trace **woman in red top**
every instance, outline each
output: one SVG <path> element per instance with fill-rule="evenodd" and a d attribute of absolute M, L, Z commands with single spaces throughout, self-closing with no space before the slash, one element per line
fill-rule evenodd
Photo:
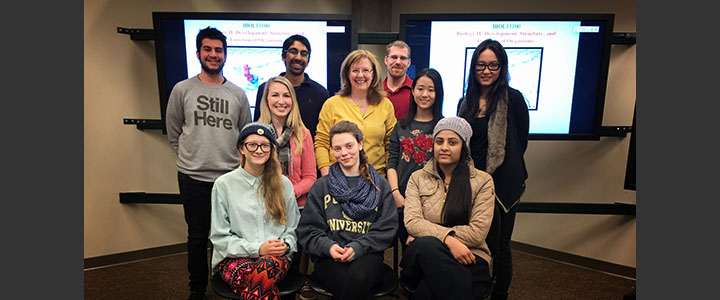
<path fill-rule="evenodd" d="M 281 76 L 270 78 L 265 86 L 261 105 L 259 122 L 272 124 L 276 131 L 278 145 L 277 150 L 283 173 L 292 181 L 298 207 L 302 210 L 305 204 L 307 194 L 317 178 L 316 165 L 313 142 L 310 132 L 302 121 L 298 104 L 293 87 L 289 80 Z"/>

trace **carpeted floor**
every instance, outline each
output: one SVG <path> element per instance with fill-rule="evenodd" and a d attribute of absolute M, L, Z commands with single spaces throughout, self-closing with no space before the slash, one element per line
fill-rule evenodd
<path fill-rule="evenodd" d="M 636 283 L 634 279 L 620 277 L 546 259 L 513 250 L 514 275 L 510 290 L 510 300 L 614 300 L 622 300 L 623 296 L 631 292 Z M 190 291 L 187 284 L 186 253 L 116 265 L 85 270 L 84 275 L 84 298 L 93 300 L 112 299 L 152 300 L 185 299 Z M 392 266 L 392 253 L 389 249 L 385 254 L 387 264 Z M 403 300 L 408 298 L 401 287 L 395 292 Z M 213 293 L 208 286 L 208 299 L 223 299 Z M 396 299 L 388 296 L 381 299 Z M 325 300 L 320 295 L 317 300 Z"/>

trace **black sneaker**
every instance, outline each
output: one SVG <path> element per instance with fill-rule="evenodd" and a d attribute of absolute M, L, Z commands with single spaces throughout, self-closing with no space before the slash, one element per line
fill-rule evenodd
<path fill-rule="evenodd" d="M 188 296 L 187 300 L 207 300 L 207 298 L 205 294 L 205 291 L 191 291 L 190 295 Z"/>

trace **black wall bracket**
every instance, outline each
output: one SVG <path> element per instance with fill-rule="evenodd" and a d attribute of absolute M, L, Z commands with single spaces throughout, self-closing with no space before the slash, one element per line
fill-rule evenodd
<path fill-rule="evenodd" d="M 123 124 L 128 125 L 135 125 L 138 130 L 154 129 L 161 130 L 162 128 L 162 120 L 156 119 L 130 119 L 127 118 L 123 119 Z"/>
<path fill-rule="evenodd" d="M 616 203 L 611 204 L 595 203 L 566 203 L 544 202 L 519 202 L 517 210 L 518 213 L 544 213 L 567 214 L 585 214 L 608 215 L 627 215 L 636 216 L 636 204 Z"/>
<path fill-rule="evenodd" d="M 143 192 L 126 192 L 119 194 L 120 203 L 127 204 L 137 203 L 142 204 L 183 204 L 180 200 L 180 194 L 147 193 Z"/>
<path fill-rule="evenodd" d="M 117 27 L 117 32 L 130 35 L 131 40 L 154 40 L 154 30 L 152 29 L 133 29 L 129 28 Z"/>
<path fill-rule="evenodd" d="M 636 33 L 634 32 L 614 32 L 612 36 L 611 43 L 617 45 L 632 45 L 636 44 Z"/>
<path fill-rule="evenodd" d="M 632 126 L 602 126 L 600 129 L 599 135 L 605 137 L 613 137 L 611 136 L 620 137 L 626 137 L 628 132 L 631 132 L 632 128 Z"/>

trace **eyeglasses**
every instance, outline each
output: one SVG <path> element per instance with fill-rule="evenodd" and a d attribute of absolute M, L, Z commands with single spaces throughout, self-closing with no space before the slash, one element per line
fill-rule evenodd
<path fill-rule="evenodd" d="M 401 61 L 406 61 L 410 58 L 406 56 L 391 55 L 393 56 L 388 56 L 388 58 L 392 61 L 398 60 L 399 59 Z"/>
<path fill-rule="evenodd" d="M 244 143 L 245 148 L 250 152 L 256 152 L 260 147 L 261 152 L 265 153 L 270 152 L 271 148 L 271 144 L 267 143 L 259 144 L 252 142 L 246 142 L 248 143 Z"/>
<path fill-rule="evenodd" d="M 291 48 L 284 51 L 287 53 L 288 52 L 294 55 L 298 55 L 298 52 L 302 58 L 303 57 L 309 58 L 310 54 L 308 51 L 302 50 L 304 51 L 299 51 L 299 50 L 295 48 Z"/>
<path fill-rule="evenodd" d="M 500 67 L 499 63 L 491 63 L 489 64 L 479 63 L 475 65 L 475 71 L 477 72 L 481 72 L 485 70 L 486 68 L 490 70 L 491 71 L 496 71 L 500 69 Z"/>
<path fill-rule="evenodd" d="M 372 74 L 373 70 L 371 69 L 351 69 L 350 72 L 352 74 L 355 76 L 357 76 L 361 73 L 366 76 Z"/>

